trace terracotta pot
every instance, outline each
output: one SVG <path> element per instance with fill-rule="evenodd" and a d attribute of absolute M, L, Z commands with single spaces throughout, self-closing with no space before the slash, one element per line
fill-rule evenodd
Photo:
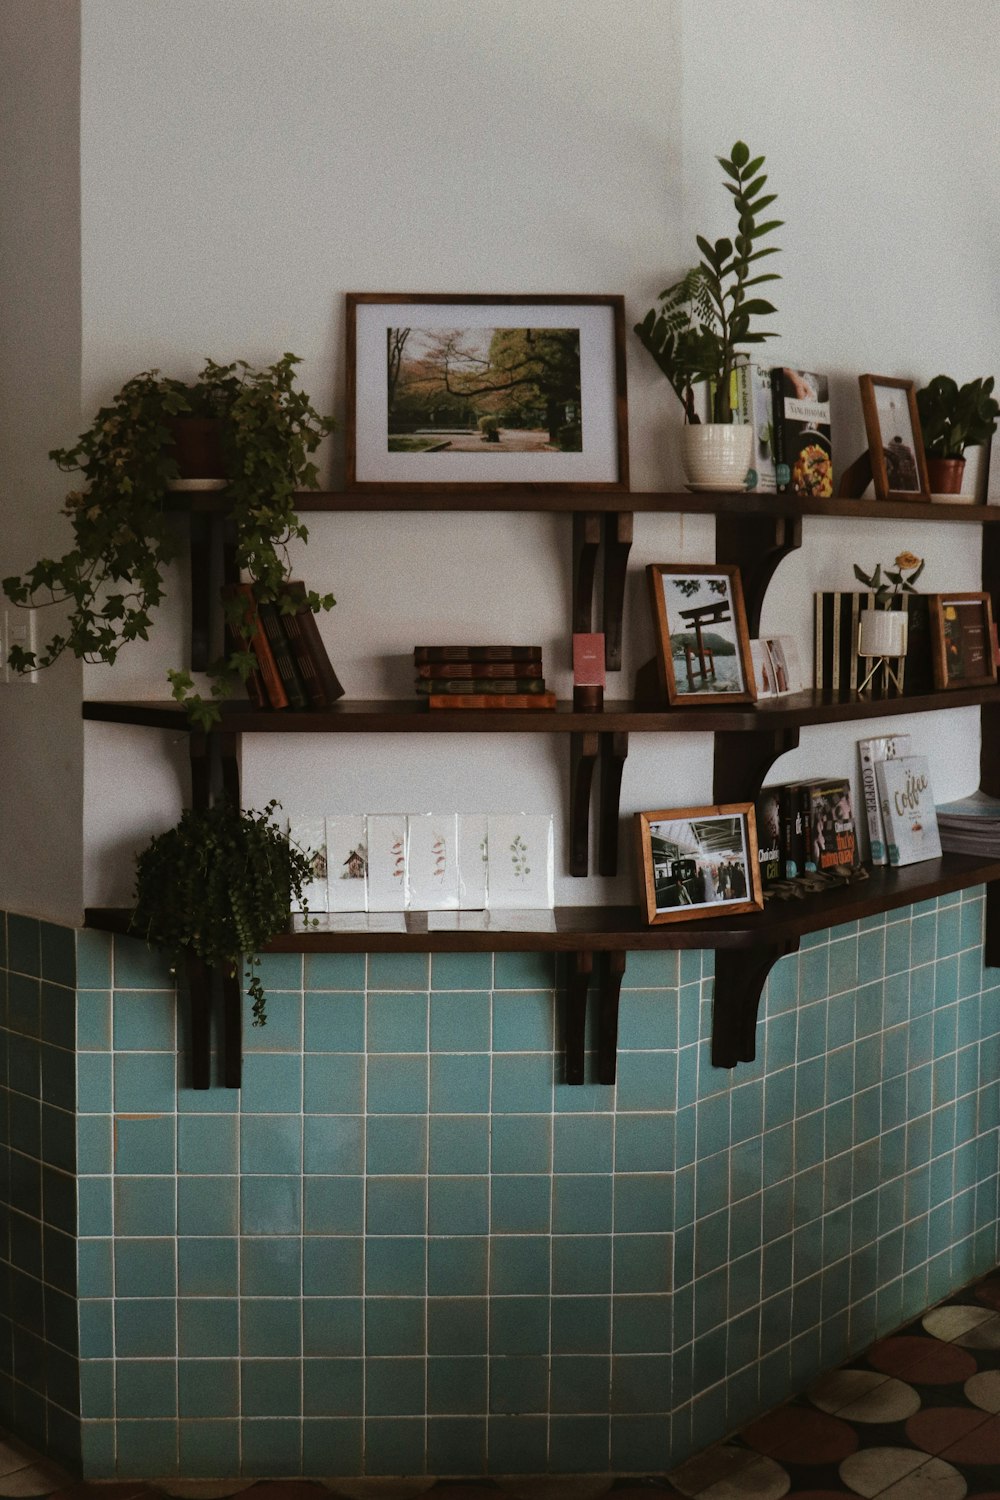
<path fill-rule="evenodd" d="M 682 460 L 688 487 L 700 490 L 736 491 L 745 489 L 753 451 L 753 428 L 748 424 L 697 423 L 685 425 L 682 431 Z"/>
<path fill-rule="evenodd" d="M 218 419 L 193 417 L 171 417 L 165 423 L 172 436 L 181 481 L 200 480 L 224 481 L 226 477 L 221 438 L 221 424 Z"/>
<path fill-rule="evenodd" d="M 962 484 L 966 462 L 965 458 L 938 458 L 928 457 L 926 461 L 931 492 L 937 494 L 958 494 L 962 492 Z"/>

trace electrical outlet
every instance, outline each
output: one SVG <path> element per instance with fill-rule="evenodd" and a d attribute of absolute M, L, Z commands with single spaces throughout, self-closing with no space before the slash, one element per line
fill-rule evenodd
<path fill-rule="evenodd" d="M 3 612 L 1 645 L 2 649 L 2 663 L 0 667 L 0 681 L 10 684 L 38 684 L 38 671 L 21 673 L 10 670 L 7 659 L 10 651 L 16 645 L 27 651 L 37 651 L 37 640 L 36 609 L 5 608 Z"/>

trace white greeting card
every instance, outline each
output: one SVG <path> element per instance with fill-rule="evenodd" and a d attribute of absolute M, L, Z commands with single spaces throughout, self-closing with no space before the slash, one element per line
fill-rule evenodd
<path fill-rule="evenodd" d="M 407 822 L 406 903 L 407 909 L 420 910 L 458 909 L 460 902 L 457 841 L 457 819 L 455 814 L 409 815 Z"/>
<path fill-rule="evenodd" d="M 407 820 L 405 815 L 369 815 L 366 819 L 368 879 L 368 912 L 402 912 L 406 907 Z"/>
<path fill-rule="evenodd" d="M 554 904 L 553 820 L 551 815 L 516 815 L 489 815 L 488 820 L 488 905 L 491 910 L 516 910 L 553 908 Z"/>
<path fill-rule="evenodd" d="M 311 862 L 312 878 L 303 884 L 302 890 L 303 902 L 292 901 L 291 910 L 296 913 L 306 909 L 311 912 L 326 912 L 328 904 L 327 877 L 327 840 L 325 819 L 292 815 L 289 820 L 289 837 L 291 844 L 307 855 Z"/>
<path fill-rule="evenodd" d="M 485 814 L 458 814 L 458 859 L 461 908 L 469 910 L 482 910 L 487 904 L 488 835 L 487 828 L 487 818 Z"/>
<path fill-rule="evenodd" d="M 367 908 L 367 853 L 365 819 L 364 815 L 339 815 L 326 818 L 328 910 L 332 912 L 364 912 Z"/>

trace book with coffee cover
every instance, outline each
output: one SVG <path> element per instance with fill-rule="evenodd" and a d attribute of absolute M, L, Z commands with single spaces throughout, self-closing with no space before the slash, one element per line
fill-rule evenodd
<path fill-rule="evenodd" d="M 885 831 L 890 866 L 902 866 L 941 856 L 941 845 L 927 757 L 912 755 L 878 762 L 875 767 Z"/>

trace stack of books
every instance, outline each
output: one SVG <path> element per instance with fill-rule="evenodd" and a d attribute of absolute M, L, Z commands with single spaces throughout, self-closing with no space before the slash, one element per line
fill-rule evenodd
<path fill-rule="evenodd" d="M 307 599 L 304 583 L 292 580 L 285 585 L 285 595 L 297 603 L 295 612 L 286 612 L 276 603 L 259 602 L 249 582 L 224 587 L 223 600 L 239 600 L 243 608 L 238 623 L 227 627 L 230 649 L 250 649 L 258 662 L 246 681 L 248 696 L 255 709 L 327 711 L 345 693 L 332 666 Z"/>
<path fill-rule="evenodd" d="M 426 698 L 430 709 L 555 709 L 557 696 L 545 689 L 541 647 L 506 645 L 441 645 L 414 647 L 417 694 Z"/>
<path fill-rule="evenodd" d="M 937 806 L 937 817 L 940 842 L 943 850 L 974 855 L 995 856 L 1000 852 L 1000 800 L 980 790 L 968 797 Z"/>
<path fill-rule="evenodd" d="M 763 788 L 756 802 L 756 820 L 761 877 L 764 889 L 818 874 L 849 871 L 859 868 L 860 858 L 849 778 L 830 777 Z"/>

